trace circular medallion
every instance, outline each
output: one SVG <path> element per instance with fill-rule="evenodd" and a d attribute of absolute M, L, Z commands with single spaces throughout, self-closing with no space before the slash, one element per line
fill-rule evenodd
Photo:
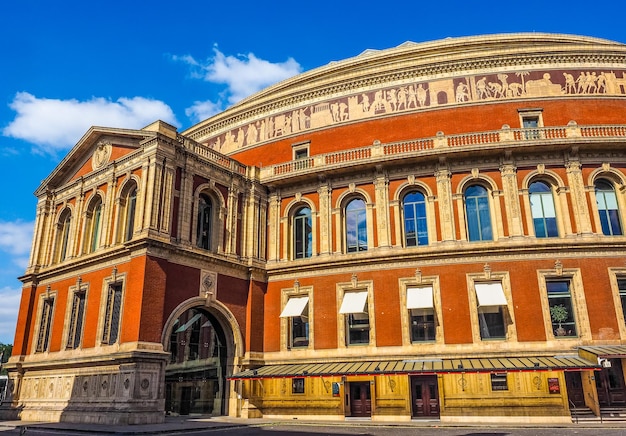
<path fill-rule="evenodd" d="M 95 170 L 100 168 L 104 166 L 109 160 L 111 155 L 112 149 L 110 142 L 100 141 L 97 146 L 92 157 L 92 168 Z"/>

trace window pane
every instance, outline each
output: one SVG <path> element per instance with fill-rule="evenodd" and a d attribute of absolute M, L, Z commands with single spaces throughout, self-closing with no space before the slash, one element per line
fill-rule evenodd
<path fill-rule="evenodd" d="M 367 250 L 367 227 L 365 202 L 360 199 L 351 200 L 346 207 L 346 243 L 348 252 L 354 252 Z"/>
<path fill-rule="evenodd" d="M 494 373 L 492 374 L 491 375 L 491 385 L 492 391 L 504 391 L 508 390 L 508 386 L 507 377 L 506 373 L 500 373 L 498 374 Z"/>
<path fill-rule="evenodd" d="M 501 339 L 506 337 L 506 332 L 504 322 L 504 318 L 501 307 L 499 307 L 494 311 L 486 310 L 482 308 L 478 308 L 478 315 L 481 339 Z"/>
<path fill-rule="evenodd" d="M 470 241 L 492 240 L 492 233 L 488 195 L 487 190 L 483 187 L 478 185 L 474 185 L 467 188 L 465 192 L 465 203 L 468 237 Z"/>
<path fill-rule="evenodd" d="M 608 236 L 613 235 L 622 235 L 621 221 L 620 220 L 617 199 L 613 186 L 607 182 L 601 180 L 596 182 L 596 200 L 603 234 Z"/>
<path fill-rule="evenodd" d="M 291 331 L 291 347 L 295 348 L 302 347 L 307 347 L 309 344 L 309 332 L 308 313 L 308 309 L 305 309 L 305 313 L 306 315 L 294 317 L 290 317 Z"/>
<path fill-rule="evenodd" d="M 539 181 L 531 184 L 529 187 L 531 210 L 536 237 L 554 237 L 558 236 L 558 229 L 556 219 L 556 213 L 551 188 L 548 184 Z"/>
<path fill-rule="evenodd" d="M 369 315 L 366 313 L 351 313 L 346 316 L 346 320 L 348 332 L 348 345 L 363 344 L 369 344 L 369 334 L 370 330 L 369 321 Z"/>
<path fill-rule="evenodd" d="M 405 246 L 428 245 L 428 239 L 425 198 L 423 194 L 419 192 L 414 192 L 407 194 L 404 198 L 404 202 L 403 206 L 404 214 L 405 238 Z"/>
<path fill-rule="evenodd" d="M 304 207 L 299 209 L 294 218 L 294 256 L 296 259 L 312 257 L 312 225 L 311 212 L 308 207 Z"/>
<path fill-rule="evenodd" d="M 69 211 L 66 211 L 61 219 L 61 223 L 59 229 L 58 239 L 57 243 L 59 246 L 58 257 L 57 261 L 61 262 L 67 258 L 68 253 L 67 253 L 70 229 L 71 215 Z"/>
<path fill-rule="evenodd" d="M 411 330 L 411 342 L 420 342 L 435 341 L 435 330 L 434 311 L 431 309 L 413 309 L 409 311 Z"/>
<path fill-rule="evenodd" d="M 570 285 L 570 281 L 550 281 L 546 283 L 548 295 L 548 299 L 550 310 L 550 316 L 552 324 L 553 332 L 556 337 L 566 337 L 577 336 L 576 326 L 571 298 Z"/>
<path fill-rule="evenodd" d="M 90 248 L 89 246 L 91 252 L 95 251 L 98 247 L 98 244 L 100 232 L 100 226 L 102 203 L 98 199 L 98 203 L 94 206 L 92 214 L 91 223 L 91 237 Z"/>
<path fill-rule="evenodd" d="M 134 186 L 130 191 L 126 203 L 126 210 L 125 231 L 124 240 L 126 241 L 131 240 L 134 232 L 134 226 L 136 203 L 136 189 Z"/>

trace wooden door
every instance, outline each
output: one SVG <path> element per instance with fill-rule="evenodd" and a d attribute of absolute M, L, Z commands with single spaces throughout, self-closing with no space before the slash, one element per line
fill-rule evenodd
<path fill-rule="evenodd" d="M 416 418 L 438 418 L 440 411 L 438 393 L 438 385 L 436 376 L 415 376 L 411 378 L 412 406 L 412 416 Z"/>
<path fill-rule="evenodd" d="M 189 415 L 191 410 L 192 394 L 192 387 L 188 386 L 182 386 L 181 396 L 180 411 L 180 415 Z"/>
<path fill-rule="evenodd" d="M 370 382 L 350 382 L 350 408 L 351 416 L 356 417 L 371 417 L 371 393 Z"/>
<path fill-rule="evenodd" d="M 611 365 L 609 368 L 604 368 L 600 371 L 595 373 L 597 393 L 598 393 L 598 400 L 601 407 L 622 406 L 626 405 L 626 390 L 622 368 L 621 361 L 620 359 L 610 359 L 609 361 Z"/>
<path fill-rule="evenodd" d="M 581 376 L 581 372 L 565 372 L 566 387 L 569 400 L 577 407 L 585 407 L 585 401 L 583 388 Z"/>

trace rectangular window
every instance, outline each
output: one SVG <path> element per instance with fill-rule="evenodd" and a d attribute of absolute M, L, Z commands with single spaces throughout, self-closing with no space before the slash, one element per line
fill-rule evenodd
<path fill-rule="evenodd" d="M 410 312 L 411 336 L 411 340 L 413 343 L 418 342 L 432 342 L 436 340 L 435 331 L 435 324 L 434 309 L 411 309 Z"/>
<path fill-rule="evenodd" d="M 475 287 L 478 307 L 478 316 L 481 339 L 502 339 L 506 338 L 506 329 L 503 308 L 508 305 L 505 297 L 501 282 L 488 282 L 486 283 L 475 283 Z"/>
<path fill-rule="evenodd" d="M 304 394 L 305 392 L 305 387 L 304 378 L 293 378 L 292 381 L 292 393 L 295 394 Z"/>
<path fill-rule="evenodd" d="M 539 118 L 536 116 L 523 116 L 522 119 L 522 126 L 524 129 L 524 138 L 529 140 L 536 139 L 540 139 L 539 122 Z"/>
<path fill-rule="evenodd" d="M 79 290 L 73 293 L 71 313 L 69 321 L 69 327 L 67 343 L 67 349 L 77 349 L 80 345 L 82 335 L 85 305 L 85 297 L 86 295 L 84 290 Z"/>
<path fill-rule="evenodd" d="M 407 308 L 409 311 L 410 330 L 411 336 L 411 342 L 424 342 L 435 341 L 435 318 L 434 313 L 433 290 L 432 286 L 426 286 L 422 287 L 413 287 L 407 288 Z"/>
<path fill-rule="evenodd" d="M 550 315 L 551 318 L 552 328 L 555 337 L 573 337 L 577 336 L 576 324 L 573 311 L 571 291 L 571 284 L 570 280 L 552 280 L 546 282 Z"/>
<path fill-rule="evenodd" d="M 299 170 L 308 168 L 313 165 L 312 159 L 309 159 L 309 145 L 308 141 L 307 143 L 294 145 L 292 146 L 293 158 L 294 161 L 293 166 L 295 170 Z"/>
<path fill-rule="evenodd" d="M 618 285 L 619 295 L 622 307 L 622 312 L 624 316 L 625 321 L 626 319 L 626 278 L 618 278 L 617 281 Z"/>
<path fill-rule="evenodd" d="M 296 160 L 303 159 L 308 157 L 308 147 L 300 147 L 294 149 L 294 160 Z"/>
<path fill-rule="evenodd" d="M 542 138 L 541 129 L 543 126 L 543 115 L 541 107 L 536 109 L 519 109 L 518 111 L 520 119 L 520 124 L 524 130 L 522 135 L 522 139 L 538 139 Z"/>
<path fill-rule="evenodd" d="M 491 387 L 492 391 L 508 391 L 508 387 L 507 374 L 505 373 L 490 373 L 491 379 Z"/>
<path fill-rule="evenodd" d="M 288 322 L 289 348 L 293 348 L 308 347 L 309 343 L 309 311 L 308 306 L 309 300 L 309 296 L 301 296 L 299 297 L 291 297 L 288 301 L 280 315 L 281 318 L 288 318 Z"/>
<path fill-rule="evenodd" d="M 104 324 L 102 342 L 105 344 L 112 344 L 116 342 L 118 337 L 120 320 L 122 297 L 122 283 L 113 283 L 108 286 L 106 306 Z"/>
<path fill-rule="evenodd" d="M 369 344 L 370 338 L 370 326 L 368 308 L 368 291 L 362 291 L 358 292 L 345 292 L 339 313 L 345 315 L 346 319 L 346 345 L 356 345 Z"/>
<path fill-rule="evenodd" d="M 36 350 L 38 352 L 43 352 L 48 351 L 50 334 L 51 333 L 52 319 L 54 303 L 54 298 L 48 298 L 43 301 L 40 322 Z"/>

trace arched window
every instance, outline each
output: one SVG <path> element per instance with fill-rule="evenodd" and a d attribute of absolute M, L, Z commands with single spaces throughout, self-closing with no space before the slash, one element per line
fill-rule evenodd
<path fill-rule="evenodd" d="M 488 193 L 487 189 L 479 185 L 472 185 L 465 190 L 464 197 L 466 218 L 468 237 L 469 241 L 485 241 L 493 239 Z"/>
<path fill-rule="evenodd" d="M 405 242 L 405 246 L 409 247 L 428 244 L 428 237 L 426 213 L 426 204 L 424 195 L 420 192 L 412 192 L 405 195 L 403 202 L 404 220 Z"/>
<path fill-rule="evenodd" d="M 615 192 L 613 185 L 604 180 L 598 180 L 595 184 L 595 192 L 597 205 L 601 223 L 603 235 L 614 236 L 623 234 L 622 230 L 621 221 L 619 215 L 619 209 Z"/>
<path fill-rule="evenodd" d="M 71 213 L 69 209 L 66 209 L 61 215 L 57 227 L 57 242 L 56 240 L 57 251 L 56 262 L 62 262 L 67 258 L 68 254 L 68 248 L 70 228 L 71 218 Z"/>
<path fill-rule="evenodd" d="M 212 221 L 213 207 L 211 199 L 206 194 L 200 194 L 199 198 L 198 207 L 197 236 L 197 246 L 207 250 L 211 249 L 212 231 Z"/>
<path fill-rule="evenodd" d="M 123 240 L 128 241 L 132 239 L 134 232 L 135 215 L 137 196 L 137 190 L 134 184 L 128 191 L 125 197 L 124 206 L 124 227 Z"/>
<path fill-rule="evenodd" d="M 352 200 L 346 205 L 345 210 L 346 245 L 348 253 L 368 250 L 367 249 L 367 231 L 366 208 L 365 200 L 358 198 Z"/>
<path fill-rule="evenodd" d="M 100 196 L 97 196 L 91 203 L 87 211 L 86 222 L 86 226 L 85 253 L 90 253 L 94 251 L 98 248 L 100 235 L 101 225 L 102 201 Z"/>
<path fill-rule="evenodd" d="M 546 183 L 542 181 L 537 181 L 530 184 L 529 188 L 531 211 L 536 237 L 542 238 L 549 237 L 558 237 L 558 231 L 555 207 L 551 187 Z"/>
<path fill-rule="evenodd" d="M 297 259 L 307 258 L 312 256 L 312 226 L 311 209 L 307 207 L 302 207 L 298 209 L 293 218 L 293 230 L 294 252 L 294 258 Z"/>

